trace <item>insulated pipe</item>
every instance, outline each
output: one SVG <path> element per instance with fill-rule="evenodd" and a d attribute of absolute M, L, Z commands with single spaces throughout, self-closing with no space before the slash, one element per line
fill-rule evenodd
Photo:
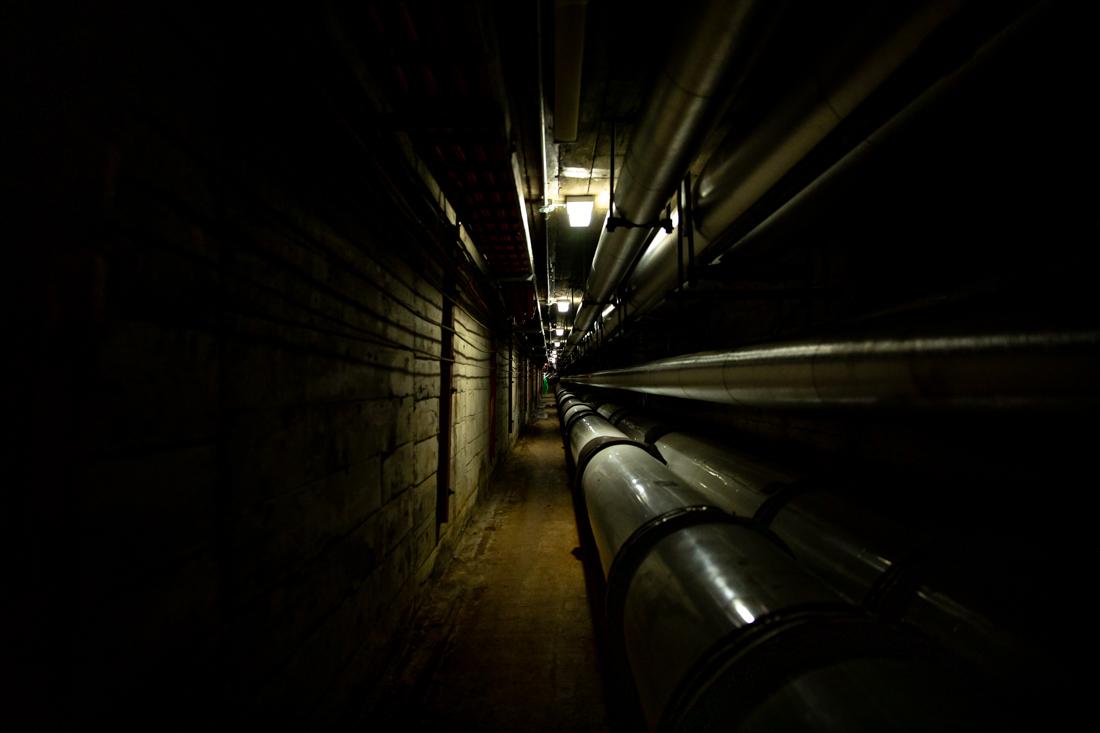
<path fill-rule="evenodd" d="M 695 486 L 717 505 L 736 515 L 748 518 L 752 518 L 775 488 L 796 481 L 795 475 L 764 465 L 744 455 L 700 438 L 681 432 L 671 432 L 657 439 L 655 446 L 671 471 L 688 484 Z"/>
<path fill-rule="evenodd" d="M 567 437 L 575 421 L 582 416 L 590 414 L 597 414 L 592 408 L 584 404 L 578 404 L 571 407 L 563 413 L 561 419 L 564 433 Z"/>
<path fill-rule="evenodd" d="M 623 618 L 625 645 L 643 709 L 652 729 L 672 731 L 781 731 L 792 730 L 871 731 L 900 730 L 968 729 L 966 693 L 914 635 L 901 628 L 880 624 L 838 602 L 826 587 L 806 576 L 796 562 L 761 532 L 744 525 L 703 524 L 682 529 L 658 541 L 635 571 L 625 600 Z M 785 704 L 773 705 L 778 696 Z"/>
<path fill-rule="evenodd" d="M 797 490 L 803 478 L 764 464 L 739 452 L 682 432 L 665 434 L 655 445 L 670 470 L 683 482 L 693 486 L 713 504 L 740 516 L 752 517 L 773 532 L 811 574 L 851 604 L 861 604 L 874 611 L 894 615 L 902 608 L 901 617 L 972 665 L 996 674 L 1018 666 L 1021 652 L 1037 659 L 1041 656 L 1020 639 L 998 629 L 984 614 L 937 588 L 935 583 L 920 582 L 905 569 L 904 561 L 916 556 L 917 540 L 907 531 L 881 516 L 870 514 L 826 490 Z"/>
<path fill-rule="evenodd" d="M 726 729 L 751 720 L 763 730 L 776 729 L 793 708 L 812 722 L 841 721 L 843 730 L 882 730 L 898 719 L 917 722 L 917 729 L 933 729 L 955 711 L 958 695 L 912 634 L 878 623 L 844 605 L 827 587 L 806 574 L 775 539 L 751 524 L 740 523 L 705 503 L 705 498 L 676 479 L 667 468 L 597 414 L 586 413 L 572 425 L 569 441 L 602 566 L 608 579 L 608 620 L 621 636 L 651 729 L 685 731 Z M 881 693 L 879 704 L 852 706 L 857 692 Z M 778 695 L 790 700 L 777 709 L 768 702 Z"/>
<path fill-rule="evenodd" d="M 574 396 L 570 396 L 558 402 L 559 411 L 563 416 L 570 408 L 577 406 L 589 406 L 587 403 Z"/>
<path fill-rule="evenodd" d="M 910 555 L 912 543 L 901 540 L 906 534 L 880 517 L 870 517 L 836 495 L 819 491 L 797 491 L 803 482 L 795 475 L 764 464 L 743 454 L 689 434 L 674 432 L 661 437 L 655 445 L 671 471 L 684 482 L 696 487 L 711 503 L 736 515 L 754 519 L 774 532 L 813 575 L 854 605 L 863 603 L 881 580 L 883 573 L 899 559 Z"/>
<path fill-rule="evenodd" d="M 875 28 L 875 33 L 845 40 L 840 53 L 841 63 L 814 65 L 814 74 L 745 138 L 736 127 L 709 159 L 696 184 L 693 208 L 695 256 L 700 258 L 740 216 L 882 84 L 884 80 L 918 49 L 922 41 L 957 10 L 960 0 L 943 0 L 939 2 L 918 4 L 902 24 L 885 37 L 877 25 L 860 24 L 864 31 Z M 636 314 L 650 309 L 677 285 L 677 233 L 659 233 L 640 258 L 628 282 L 628 310 Z M 608 323 L 607 337 L 621 325 L 614 321 Z"/>
<path fill-rule="evenodd" d="M 634 131 L 614 188 L 614 210 L 608 216 L 617 215 L 635 224 L 649 224 L 656 221 L 713 122 L 716 110 L 715 98 L 722 95 L 734 69 L 747 66 L 767 34 L 766 30 L 783 5 L 778 2 L 703 0 L 698 8 L 680 8 L 677 14 L 692 24 L 673 36 L 674 44 L 646 104 L 645 110 Z M 565 347 L 572 349 L 590 327 L 628 271 L 652 226 L 619 227 L 611 231 L 604 227 L 595 252 L 583 299 Z"/>
<path fill-rule="evenodd" d="M 993 409 L 1020 408 L 1078 408 L 1100 404 L 1100 387 L 1094 377 L 1100 370 L 1100 331 L 913 337 L 870 340 L 809 341 L 680 356 L 632 367 L 568 377 L 571 383 L 736 405 L 777 408 L 970 408 Z"/>

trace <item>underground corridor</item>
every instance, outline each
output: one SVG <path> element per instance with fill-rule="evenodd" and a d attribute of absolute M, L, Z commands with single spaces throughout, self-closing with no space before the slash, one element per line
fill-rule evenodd
<path fill-rule="evenodd" d="M 1100 38 L 1093 4 L 1038 0 L 693 0 L 652 6 L 624 0 L 323 0 L 265 5 L 111 1 L 58 5 L 12 0 L 2 10 L 6 212 L 4 407 L 3 607 L 3 730 L 222 730 L 717 732 L 1070 730 L 1086 721 L 1100 653 L 1091 590 L 1097 564 L 1095 467 L 1100 399 Z"/>

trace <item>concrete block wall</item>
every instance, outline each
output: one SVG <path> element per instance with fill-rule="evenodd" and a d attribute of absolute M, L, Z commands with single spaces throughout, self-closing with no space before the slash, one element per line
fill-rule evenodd
<path fill-rule="evenodd" d="M 502 326 L 463 302 L 456 306 L 454 394 L 440 395 L 442 268 L 434 254 L 432 208 L 417 197 L 386 150 L 385 133 L 353 117 L 315 58 L 295 58 L 276 31 L 243 23 L 240 35 L 184 17 L 155 20 L 138 15 L 52 28 L 56 42 L 43 49 L 12 43 L 36 63 L 19 66 L 29 94 L 20 119 L 32 148 L 23 163 L 19 259 L 5 277 L 17 352 L 6 366 L 10 431 L 3 455 L 14 479 L 4 548 L 13 622 L 4 624 L 17 716 L 26 714 L 45 726 L 112 722 L 173 728 L 233 720 L 321 725 L 353 721 L 411 614 L 529 414 L 519 400 L 510 434 L 506 404 L 489 378 L 492 360 L 530 370 Z M 448 522 L 436 522 L 440 399 L 452 399 L 452 489 Z M 30 95 L 42 85 L 66 91 L 63 100 Z"/>

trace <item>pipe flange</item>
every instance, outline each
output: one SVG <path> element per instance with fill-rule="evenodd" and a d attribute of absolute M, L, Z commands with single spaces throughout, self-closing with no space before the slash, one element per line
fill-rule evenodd
<path fill-rule="evenodd" d="M 624 436 L 600 436 L 591 440 L 583 446 L 576 459 L 575 478 L 575 486 L 580 487 L 584 471 L 589 463 L 598 453 L 607 448 L 620 445 L 629 445 L 639 448 L 662 463 L 666 463 L 653 447 Z M 593 414 L 598 414 L 593 411 L 589 413 L 575 414 L 570 420 L 571 426 L 584 415 Z M 569 431 L 567 428 L 566 434 L 567 438 Z"/>

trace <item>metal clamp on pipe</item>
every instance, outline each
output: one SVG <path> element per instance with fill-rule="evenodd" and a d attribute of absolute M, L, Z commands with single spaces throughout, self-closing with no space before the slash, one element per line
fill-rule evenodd
<path fill-rule="evenodd" d="M 598 413 L 589 406 L 581 404 L 573 406 L 563 417 L 563 433 L 568 437 L 573 427 L 579 419 L 587 415 L 597 415 Z"/>
<path fill-rule="evenodd" d="M 624 436 L 612 436 L 608 435 L 595 438 L 585 444 L 578 454 L 575 460 L 575 476 L 576 486 L 580 486 L 584 471 L 588 464 L 598 453 L 607 448 L 614 446 L 628 445 L 637 447 L 656 459 L 664 463 L 663 459 L 653 447 Z M 580 417 L 575 415 L 573 423 Z"/>
<path fill-rule="evenodd" d="M 579 405 L 591 407 L 591 405 L 576 397 L 571 396 L 566 399 L 561 401 L 559 404 L 559 411 L 562 415 L 566 414 L 571 407 Z"/>
<path fill-rule="evenodd" d="M 665 537 L 685 527 L 708 523 L 732 523 L 745 521 L 721 509 L 710 505 L 693 505 L 677 508 L 655 517 L 638 527 L 621 546 L 611 562 L 607 575 L 606 617 L 610 625 L 616 629 L 621 628 L 623 610 L 627 590 L 634 572 L 645 558 L 652 546 Z M 614 638 L 622 634 L 612 634 Z"/>
<path fill-rule="evenodd" d="M 872 729 L 891 718 L 844 704 L 857 698 L 839 693 L 869 694 L 899 683 L 911 692 L 895 713 L 909 715 L 911 730 L 941 729 L 944 713 L 934 700 L 969 718 L 950 693 L 951 684 L 927 683 L 922 677 L 940 678 L 945 673 L 939 658 L 920 636 L 906 628 L 874 622 L 854 609 L 811 605 L 770 614 L 718 641 L 685 676 L 672 695 L 657 729 L 670 731 L 759 730 L 802 730 L 808 720 L 830 720 L 838 730 Z M 821 699 L 809 693 L 816 687 Z"/>

